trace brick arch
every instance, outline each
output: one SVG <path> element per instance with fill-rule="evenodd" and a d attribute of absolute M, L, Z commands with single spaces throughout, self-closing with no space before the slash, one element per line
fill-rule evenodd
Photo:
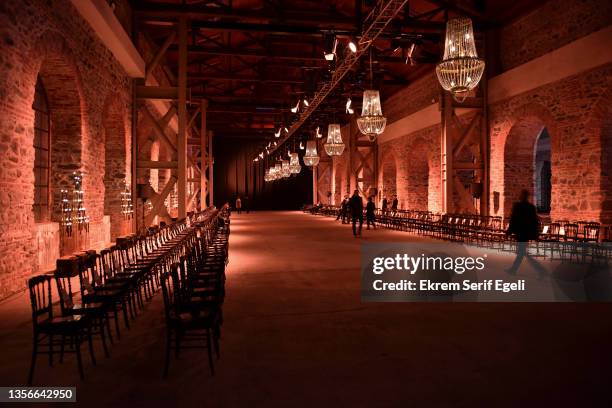
<path fill-rule="evenodd" d="M 397 168 L 398 168 L 396 155 L 390 149 L 382 156 L 380 164 L 381 174 L 381 183 L 380 181 L 382 198 L 386 197 L 390 206 L 394 195 L 397 195 Z"/>
<path fill-rule="evenodd" d="M 509 216 L 513 202 L 517 201 L 520 191 L 526 189 L 530 192 L 532 200 L 534 196 L 535 178 L 535 146 L 542 131 L 545 127 L 550 135 L 551 145 L 551 166 L 553 173 L 551 197 L 551 214 L 555 213 L 558 201 L 557 193 L 560 187 L 559 178 L 554 176 L 555 165 L 558 161 L 559 140 L 556 122 L 551 113 L 544 107 L 538 104 L 526 104 L 515 110 L 508 125 L 508 130 L 503 139 L 503 212 L 505 216 Z"/>
<path fill-rule="evenodd" d="M 29 56 L 35 60 L 35 75 L 31 83 L 36 84 L 36 79 L 40 78 L 45 89 L 48 101 L 51 121 L 51 148 L 50 152 L 51 172 L 50 186 L 51 190 L 52 219 L 56 222 L 60 220 L 59 202 L 61 189 L 70 189 L 72 185 L 71 179 L 73 172 L 83 170 L 82 156 L 83 144 L 83 127 L 85 110 L 83 104 L 84 97 L 81 77 L 75 61 L 74 55 L 61 36 L 57 32 L 48 31 L 40 37 L 31 51 Z M 31 90 L 34 95 L 34 85 Z"/>
<path fill-rule="evenodd" d="M 128 232 L 129 226 L 122 213 L 121 202 L 121 195 L 129 181 L 128 156 L 127 145 L 128 145 L 126 128 L 127 124 L 127 113 L 120 96 L 114 93 L 106 98 L 102 115 L 105 143 L 105 158 L 104 185 L 105 189 L 104 202 L 104 213 L 111 216 L 111 240 Z"/>

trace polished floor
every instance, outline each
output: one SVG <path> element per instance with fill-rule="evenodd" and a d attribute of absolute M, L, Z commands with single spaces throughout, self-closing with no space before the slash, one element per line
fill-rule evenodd
<path fill-rule="evenodd" d="M 203 350 L 187 351 L 171 363 L 169 380 L 161 380 L 165 336 L 161 293 L 137 318 L 132 327 L 111 350 L 111 358 L 104 359 L 98 344 L 98 365 L 94 367 L 86 357 L 86 381 L 79 381 L 73 357 L 51 369 L 41 357 L 34 381 L 40 385 L 77 385 L 77 400 L 84 406 L 250 407 L 327 406 L 386 407 L 430 406 L 472 407 L 477 406 L 609 406 L 612 369 L 612 304 L 458 303 L 362 303 L 360 299 L 359 252 L 361 243 L 424 240 L 401 232 L 385 230 L 365 231 L 362 239 L 353 239 L 349 228 L 329 218 L 316 217 L 295 212 L 259 212 L 232 216 L 228 277 L 221 353 L 216 375 L 211 378 Z M 23 385 L 27 375 L 31 343 L 30 309 L 25 293 L 0 303 L 0 386 Z M 501 256 L 500 266 L 510 265 L 512 256 Z"/>

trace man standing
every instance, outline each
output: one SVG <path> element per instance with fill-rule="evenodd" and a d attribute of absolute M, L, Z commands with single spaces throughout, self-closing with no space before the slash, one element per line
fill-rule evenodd
<path fill-rule="evenodd" d="M 385 196 L 382 201 L 381 208 L 383 214 L 386 214 L 388 207 L 388 201 L 386 197 L 387 196 Z"/>
<path fill-rule="evenodd" d="M 355 190 L 353 195 L 350 199 L 349 203 L 349 207 L 351 212 L 353 233 L 355 237 L 360 236 L 362 228 L 363 222 L 363 202 L 357 190 Z M 356 223 L 359 219 L 359 228 L 358 233 L 356 227 Z"/>
<path fill-rule="evenodd" d="M 517 254 L 513 265 L 506 271 L 511 274 L 515 274 L 524 258 L 526 255 L 528 259 L 536 268 L 540 269 L 536 262 L 531 256 L 527 254 L 528 240 L 538 240 L 539 230 L 539 223 L 535 206 L 528 201 L 529 193 L 527 190 L 522 190 L 519 197 L 519 202 L 514 203 L 513 206 L 509 224 L 506 234 L 509 235 L 513 234 L 517 242 Z"/>
<path fill-rule="evenodd" d="M 392 215 L 396 215 L 398 207 L 398 200 L 397 195 L 394 195 L 394 200 L 393 198 L 392 205 L 391 209 L 392 211 Z"/>
<path fill-rule="evenodd" d="M 370 224 L 371 224 L 373 229 L 377 228 L 376 227 L 375 222 L 375 205 L 372 197 L 370 196 L 366 205 L 366 223 L 368 231 L 370 228 Z"/>
<path fill-rule="evenodd" d="M 345 197 L 340 204 L 340 209 L 339 207 L 338 214 L 336 220 L 338 220 L 342 218 L 342 223 L 344 223 L 344 219 L 345 215 L 344 215 L 346 207 L 347 202 L 347 198 Z"/>

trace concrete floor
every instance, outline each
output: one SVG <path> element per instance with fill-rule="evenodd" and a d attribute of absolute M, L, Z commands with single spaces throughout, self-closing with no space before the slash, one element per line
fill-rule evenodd
<path fill-rule="evenodd" d="M 162 380 L 164 337 L 163 305 L 160 293 L 138 317 L 130 331 L 111 350 L 111 359 L 104 359 L 98 346 L 98 364 L 95 368 L 85 358 L 86 382 L 79 381 L 73 357 L 51 369 L 40 359 L 34 382 L 41 385 L 76 385 L 78 401 L 84 406 L 252 407 L 327 406 L 389 407 L 424 406 L 610 406 L 609 384 L 612 377 L 612 304 L 392 303 L 365 304 L 360 302 L 359 243 L 424 240 L 401 232 L 385 230 L 365 231 L 362 240 L 352 238 L 349 228 L 327 218 L 287 212 L 270 212 L 233 215 L 221 357 L 215 377 L 210 376 L 203 350 L 186 351 L 178 361 L 172 360 L 169 380 Z M 31 330 L 29 302 L 24 293 L 0 304 L 0 386 L 24 384 L 30 359 Z M 511 256 L 501 262 L 511 264 Z"/>

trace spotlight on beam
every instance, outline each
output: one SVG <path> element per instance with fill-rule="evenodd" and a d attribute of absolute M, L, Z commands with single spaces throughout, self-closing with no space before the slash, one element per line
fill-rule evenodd
<path fill-rule="evenodd" d="M 275 138 L 279 138 L 281 133 L 281 129 L 279 126 L 278 132 L 277 130 L 274 134 Z"/>
<path fill-rule="evenodd" d="M 286 126 L 282 129 L 287 133 L 289 133 L 289 131 L 287 127 Z"/>
<path fill-rule="evenodd" d="M 415 63 L 412 57 L 415 47 L 415 43 L 412 43 L 409 49 L 407 50 L 405 64 L 409 64 L 414 67 Z"/>
<path fill-rule="evenodd" d="M 299 108 L 300 102 L 298 101 L 295 106 L 291 108 L 291 112 L 293 113 L 297 113 L 299 110 Z"/>
<path fill-rule="evenodd" d="M 336 55 L 336 50 L 338 42 L 336 36 L 332 33 L 328 33 L 324 35 L 324 54 L 325 60 L 329 61 L 333 61 Z"/>
<path fill-rule="evenodd" d="M 300 150 L 304 150 L 304 146 L 302 141 L 300 141 L 299 148 Z"/>
<path fill-rule="evenodd" d="M 348 46 L 349 50 L 353 53 L 356 53 L 357 51 L 357 44 L 355 40 L 353 39 L 351 39 L 348 44 Z"/>
<path fill-rule="evenodd" d="M 351 108 L 352 102 L 351 98 L 349 97 L 346 103 L 346 113 L 349 114 L 354 114 L 354 109 Z"/>
<path fill-rule="evenodd" d="M 316 138 L 321 139 L 323 135 L 320 132 L 320 128 L 321 127 L 317 126 L 315 134 L 316 134 Z"/>
<path fill-rule="evenodd" d="M 307 107 L 309 106 L 309 103 L 307 99 L 305 97 L 303 100 L 303 104 Z"/>

